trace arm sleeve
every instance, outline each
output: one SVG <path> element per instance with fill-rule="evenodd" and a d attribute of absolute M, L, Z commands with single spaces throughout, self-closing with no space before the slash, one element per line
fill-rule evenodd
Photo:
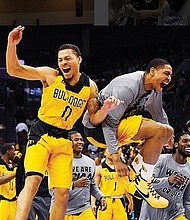
<path fill-rule="evenodd" d="M 190 183 L 189 183 L 184 194 L 183 200 L 184 202 L 185 214 L 188 220 L 189 218 L 190 220 Z"/>
<path fill-rule="evenodd" d="M 117 153 L 118 149 L 117 129 L 117 127 L 120 121 L 123 116 L 125 111 L 130 103 L 133 102 L 135 96 L 131 89 L 127 87 L 123 87 L 119 89 L 116 86 L 116 88 L 112 93 L 113 96 L 125 102 L 121 104 L 116 108 L 110 111 L 108 115 L 102 125 L 102 128 L 104 135 L 105 140 L 110 154 Z"/>
<path fill-rule="evenodd" d="M 154 99 L 153 100 L 149 102 L 149 99 L 147 102 L 146 108 L 149 112 L 155 121 L 159 122 L 163 124 L 169 124 L 167 115 L 166 114 L 163 108 L 162 101 L 162 92 L 161 92 L 157 94 L 154 94 L 155 97 L 150 97 Z"/>
<path fill-rule="evenodd" d="M 168 177 L 166 177 L 158 178 L 160 174 L 160 169 L 161 171 L 162 165 L 164 160 L 160 159 L 159 158 L 158 162 L 157 162 L 153 172 L 153 178 L 152 183 L 155 189 L 163 188 L 165 187 L 169 187 L 170 185 L 168 181 Z"/>

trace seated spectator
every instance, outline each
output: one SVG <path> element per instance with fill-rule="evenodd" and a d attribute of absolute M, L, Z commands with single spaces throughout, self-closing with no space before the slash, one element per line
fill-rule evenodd
<path fill-rule="evenodd" d="M 158 25 L 173 26 L 185 26 L 190 25 L 190 12 L 189 14 L 190 8 L 190 0 L 167 0 L 163 5 L 161 9 L 161 16 L 159 16 L 158 23 Z"/>
<path fill-rule="evenodd" d="M 108 11 L 108 21 L 109 25 L 114 25 L 125 26 L 127 22 L 128 17 L 131 17 L 137 19 L 144 19 L 150 17 L 156 17 L 160 14 L 160 10 L 159 9 L 155 10 L 137 10 L 130 4 L 130 0 L 109 0 Z"/>

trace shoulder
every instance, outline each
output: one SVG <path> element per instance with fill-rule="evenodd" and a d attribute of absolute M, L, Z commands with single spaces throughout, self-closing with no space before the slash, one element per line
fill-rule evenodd
<path fill-rule="evenodd" d="M 36 67 L 36 71 L 37 69 L 38 71 L 43 73 L 45 75 L 51 74 L 58 75 L 58 70 L 55 69 L 50 67 L 44 66 L 40 67 Z"/>
<path fill-rule="evenodd" d="M 90 86 L 92 88 L 97 88 L 97 85 L 94 80 L 93 80 L 89 78 Z"/>
<path fill-rule="evenodd" d="M 37 67 L 36 70 L 41 74 L 45 76 L 45 80 L 42 82 L 44 87 L 45 87 L 52 84 L 56 79 L 59 73 L 58 70 L 55 69 L 50 67 L 45 66 L 43 67 Z"/>
<path fill-rule="evenodd" d="M 158 163 L 163 163 L 172 158 L 172 154 L 161 154 L 159 157 L 157 164 Z"/>
<path fill-rule="evenodd" d="M 81 80 L 80 80 L 83 84 L 84 86 L 88 86 L 89 88 L 90 84 L 90 77 L 82 72 L 81 75 Z"/>
<path fill-rule="evenodd" d="M 102 167 L 103 166 L 99 165 L 97 166 L 96 167 L 96 175 L 101 175 L 102 173 Z"/>
<path fill-rule="evenodd" d="M 88 156 L 87 156 L 83 154 L 82 155 L 82 159 L 88 161 L 90 163 L 91 163 L 95 164 L 94 160 Z"/>
<path fill-rule="evenodd" d="M 90 86 L 90 98 L 97 98 L 98 96 L 98 88 L 96 84 L 93 80 L 89 78 Z"/>

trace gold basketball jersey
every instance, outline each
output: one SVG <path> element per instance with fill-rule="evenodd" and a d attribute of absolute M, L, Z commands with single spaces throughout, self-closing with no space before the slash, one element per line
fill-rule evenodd
<path fill-rule="evenodd" d="M 117 176 L 118 176 L 117 171 L 116 173 L 115 169 L 110 168 L 105 162 L 103 163 L 102 164 L 102 173 L 100 189 L 102 193 L 106 196 L 120 196 L 124 194 L 125 194 L 125 188 L 124 190 L 123 186 Z"/>
<path fill-rule="evenodd" d="M 44 88 L 43 91 L 40 110 L 39 108 L 38 115 L 39 119 L 46 123 L 62 129 L 70 130 L 78 119 L 80 118 L 86 106 L 88 100 L 90 96 L 90 84 L 89 77 L 82 73 L 80 77 L 79 82 L 74 86 L 69 85 L 64 79 L 62 75 L 58 75 L 54 83 L 48 87 Z"/>
<path fill-rule="evenodd" d="M 16 195 L 16 178 L 13 179 L 7 183 L 0 185 L 0 200 L 2 197 L 2 199 L 4 198 L 9 200 L 13 199 Z M 0 176 L 9 176 L 16 173 L 16 167 L 11 168 L 10 169 L 7 165 L 1 158 L 0 161 Z"/>

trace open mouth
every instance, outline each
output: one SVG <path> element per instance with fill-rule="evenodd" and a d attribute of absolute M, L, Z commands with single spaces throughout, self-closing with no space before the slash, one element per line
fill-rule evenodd
<path fill-rule="evenodd" d="M 68 68 L 63 69 L 64 73 L 68 73 L 71 69 L 70 67 Z"/>
<path fill-rule="evenodd" d="M 185 147 L 185 152 L 186 150 L 189 154 L 190 152 L 190 147 Z"/>
<path fill-rule="evenodd" d="M 166 83 L 162 83 L 161 82 L 160 87 L 163 88 L 168 85 Z"/>
<path fill-rule="evenodd" d="M 83 149 L 83 145 L 77 145 L 77 148 L 82 149 Z"/>

